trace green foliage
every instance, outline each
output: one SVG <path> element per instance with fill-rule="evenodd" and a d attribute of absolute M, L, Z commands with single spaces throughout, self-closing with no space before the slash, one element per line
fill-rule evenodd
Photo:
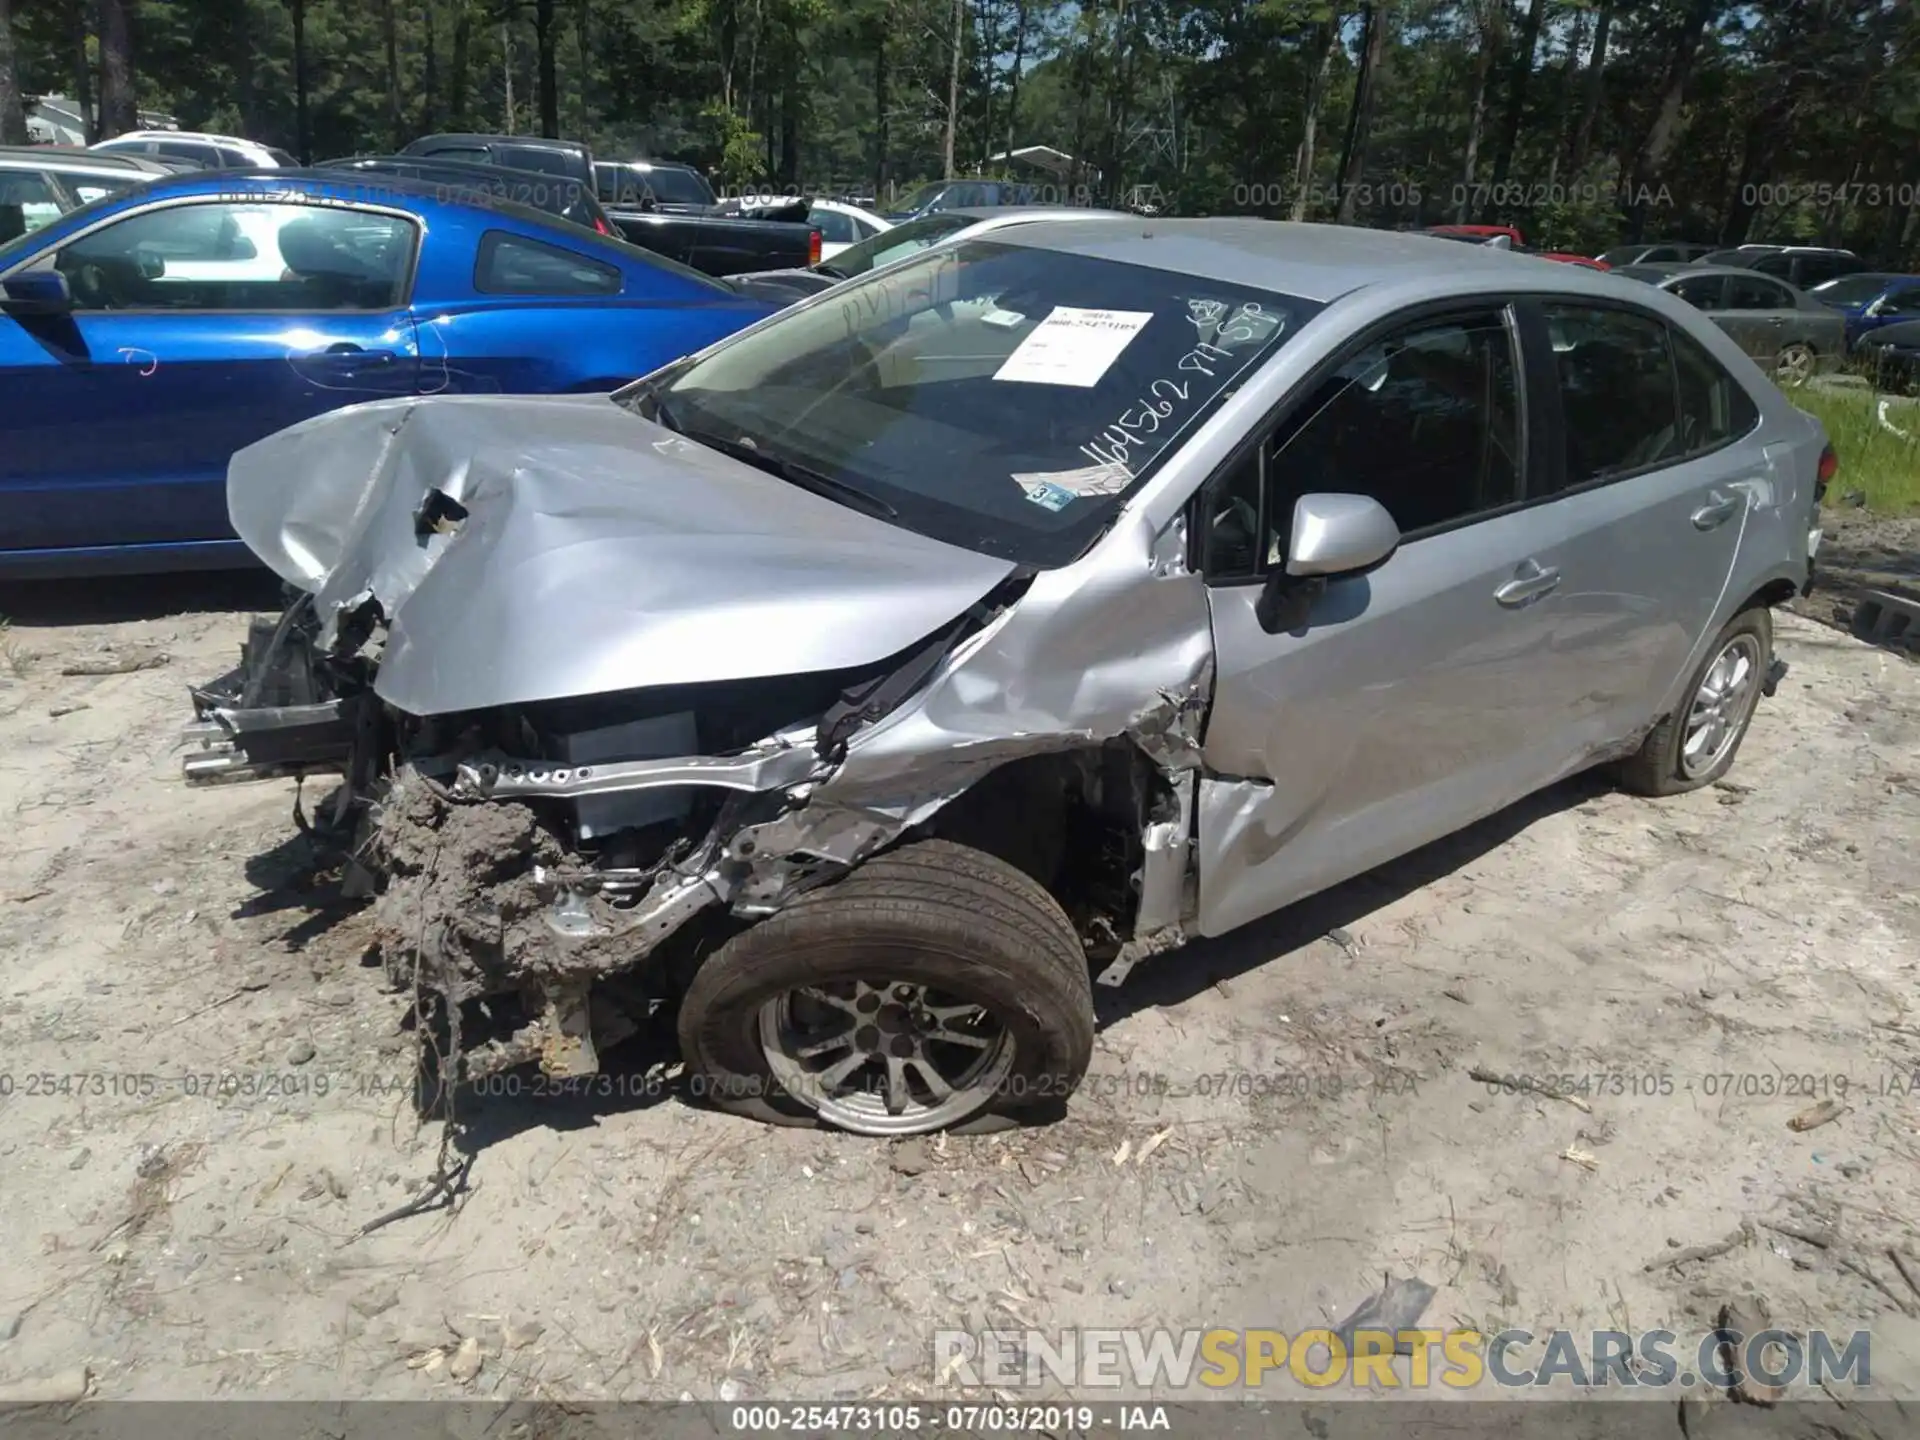
<path fill-rule="evenodd" d="M 1334 219 L 1348 178 L 1355 223 L 1408 227 L 1461 219 L 1515 223 L 1538 245 L 1592 252 L 1627 238 L 1800 240 L 1851 245 L 1882 267 L 1920 265 L 1920 9 L 1881 0 L 1573 0 L 1376 0 L 1385 35 L 1365 124 L 1353 125 L 1365 0 L 960 0 L 960 84 L 954 129 L 961 172 L 1006 171 L 1005 149 L 1044 143 L 1078 158 L 1069 175 L 1019 174 L 1064 196 L 1157 193 L 1167 211 Z M 734 186 L 781 180 L 830 191 L 942 175 L 955 0 L 300 0 L 131 0 L 138 99 L 195 127 L 239 132 L 294 149 L 298 138 L 292 10 L 303 10 L 310 138 L 317 157 L 384 148 L 425 127 L 527 130 L 539 114 L 536 17 L 551 15 L 562 127 L 606 155 L 692 159 Z M 17 0 L 13 7 L 21 87 L 74 94 L 74 36 L 93 25 L 93 0 Z M 397 38 L 395 74 L 387 73 L 387 15 Z M 1604 16 L 1608 42 L 1596 70 L 1594 38 Z M 1535 4 L 1540 20 L 1531 53 L 1523 53 Z"/>

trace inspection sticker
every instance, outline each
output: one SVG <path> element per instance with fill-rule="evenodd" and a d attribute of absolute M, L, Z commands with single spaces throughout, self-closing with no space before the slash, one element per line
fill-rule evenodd
<path fill-rule="evenodd" d="M 1014 473 L 1011 479 L 1024 487 L 1042 485 L 1063 490 L 1075 497 L 1104 496 L 1117 494 L 1125 490 L 1133 481 L 1132 473 L 1124 466 L 1109 461 L 1071 470 L 1033 473 Z"/>
<path fill-rule="evenodd" d="M 1029 501 L 1056 513 L 1063 510 L 1077 498 L 1072 492 L 1046 481 L 1028 479 L 1020 481 L 1021 487 Z"/>
<path fill-rule="evenodd" d="M 1154 318 L 1152 312 L 1101 310 L 1056 306 L 1026 337 L 995 374 L 994 380 L 1090 388 L 1096 385 L 1137 334 Z"/>

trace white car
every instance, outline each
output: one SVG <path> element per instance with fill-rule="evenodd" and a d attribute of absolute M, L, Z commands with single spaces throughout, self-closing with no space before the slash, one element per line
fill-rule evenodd
<path fill-rule="evenodd" d="M 809 221 L 820 231 L 822 240 L 821 255 L 822 260 L 831 259 L 851 246 L 892 228 L 893 223 L 870 211 L 841 201 L 815 200 L 809 204 Z"/>
<path fill-rule="evenodd" d="M 299 162 L 287 151 L 238 137 L 185 131 L 141 131 L 130 132 L 98 143 L 89 148 L 106 153 L 140 155 L 191 161 L 209 169 L 240 169 L 297 167 Z"/>

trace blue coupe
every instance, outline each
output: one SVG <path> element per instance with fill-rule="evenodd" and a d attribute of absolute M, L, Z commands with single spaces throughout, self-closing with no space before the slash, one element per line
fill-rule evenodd
<path fill-rule="evenodd" d="M 300 420 L 360 401 L 411 394 L 605 392 L 742 328 L 779 308 L 641 249 L 526 208 L 406 180 L 283 170 L 172 177 L 94 202 L 0 245 L 0 577 L 70 576 L 256 564 L 229 527 L 225 469 L 234 451 Z"/>

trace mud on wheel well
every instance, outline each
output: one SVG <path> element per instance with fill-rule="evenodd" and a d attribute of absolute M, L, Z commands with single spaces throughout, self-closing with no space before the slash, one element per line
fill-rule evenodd
<path fill-rule="evenodd" d="M 1136 906 L 1135 879 L 1143 858 L 1142 833 L 1158 798 L 1169 789 L 1165 773 L 1128 740 L 1020 759 L 1002 766 L 939 811 L 920 833 L 977 848 L 1022 870 L 1050 892 L 1083 936 L 1094 940 L 1127 933 Z"/>
<path fill-rule="evenodd" d="M 1798 588 L 1792 581 L 1782 578 L 1769 582 L 1749 596 L 1733 613 L 1737 614 L 1757 606 L 1774 607 L 1784 604 L 1798 593 Z"/>

